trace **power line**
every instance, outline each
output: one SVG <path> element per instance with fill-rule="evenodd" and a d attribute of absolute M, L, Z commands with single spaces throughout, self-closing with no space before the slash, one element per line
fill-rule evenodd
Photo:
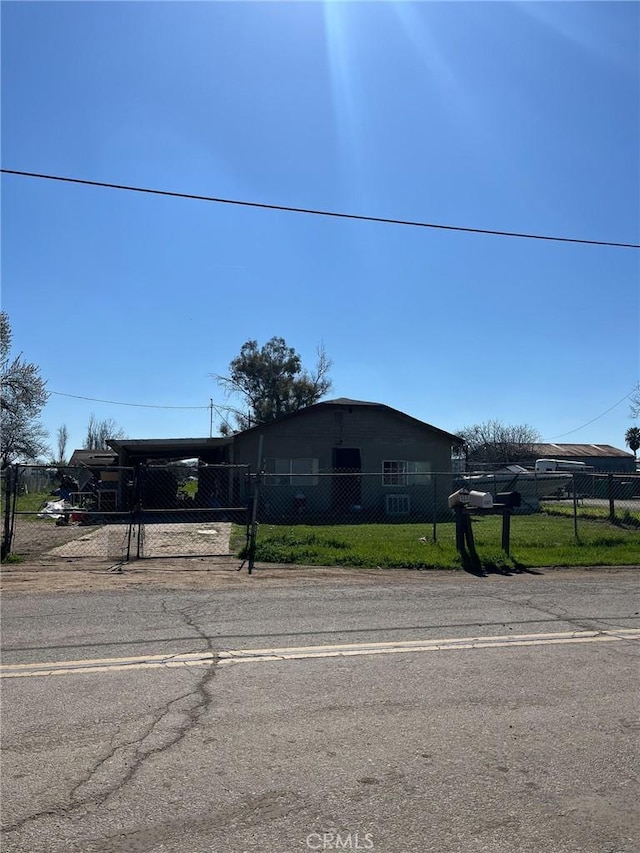
<path fill-rule="evenodd" d="M 630 397 L 631 397 L 634 392 L 633 390 L 603 412 L 591 420 L 575 429 L 553 437 L 551 439 L 547 439 L 545 443 L 549 443 L 558 438 L 561 438 L 579 431 L 595 422 L 611 411 Z"/>
<path fill-rule="evenodd" d="M 147 404 L 115 401 L 88 397 L 88 396 L 77 395 L 54 391 L 48 392 L 53 395 L 66 397 L 94 402 L 105 403 L 112 405 L 117 405 L 135 407 L 158 409 L 191 410 L 196 410 L 209 409 L 210 405 L 200 406 L 184 406 L 162 405 Z"/>
<path fill-rule="evenodd" d="M 340 212 L 247 201 L 119 184 L 9 169 L 0 169 L 1 173 L 5 174 L 126 191 L 239 206 L 261 209 L 353 220 L 468 233 L 567 243 L 610 247 L 640 249 L 640 244 L 576 238 L 449 225 L 384 217 L 370 216 Z"/>

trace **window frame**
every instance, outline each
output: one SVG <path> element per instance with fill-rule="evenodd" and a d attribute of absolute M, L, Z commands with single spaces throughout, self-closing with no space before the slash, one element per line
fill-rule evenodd
<path fill-rule="evenodd" d="M 271 486 L 318 486 L 319 459 L 312 457 L 266 457 L 264 461 L 265 479 L 265 484 Z M 304 472 L 294 470 L 300 462 L 309 463 L 309 470 Z"/>
<path fill-rule="evenodd" d="M 423 461 L 404 460 L 394 459 L 382 459 L 382 486 L 394 488 L 399 487 L 405 487 L 415 485 L 429 485 L 432 479 L 431 468 L 431 463 Z M 391 470 L 389 466 L 398 466 L 395 470 Z"/>

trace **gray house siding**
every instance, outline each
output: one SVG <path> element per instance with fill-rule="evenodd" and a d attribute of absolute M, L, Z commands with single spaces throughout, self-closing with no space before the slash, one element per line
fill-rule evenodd
<path fill-rule="evenodd" d="M 306 517 L 352 515 L 356 521 L 359 511 L 368 518 L 373 514 L 385 515 L 388 508 L 387 495 L 401 495 L 410 516 L 420 509 L 420 515 L 443 507 L 451 490 L 451 454 L 452 436 L 386 407 L 360 404 L 348 405 L 326 403 L 311 407 L 292 416 L 234 436 L 233 460 L 267 472 L 262 489 L 264 514 L 268 517 L 296 516 L 302 521 Z M 402 463 L 410 463 L 411 472 L 393 474 Z M 291 460 L 291 478 L 281 474 L 286 470 L 287 460 Z M 383 478 L 383 465 L 386 461 L 389 474 Z M 308 464 L 306 475 L 298 474 Z"/>

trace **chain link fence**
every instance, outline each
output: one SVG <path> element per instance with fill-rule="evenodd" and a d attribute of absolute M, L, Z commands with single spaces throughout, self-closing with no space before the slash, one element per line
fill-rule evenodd
<path fill-rule="evenodd" d="M 148 557 L 235 556 L 243 537 L 241 532 L 233 533 L 236 525 L 247 535 L 250 513 L 251 485 L 247 466 L 222 466 L 148 465 L 126 468 L 112 466 L 101 470 L 84 468 L 14 465 L 4 471 L 2 479 L 3 513 L 3 560 L 12 554 L 17 558 L 45 560 L 89 558 L 119 562 Z"/>
<path fill-rule="evenodd" d="M 507 493 L 519 492 L 519 504 L 512 508 L 511 544 L 514 551 L 538 543 L 541 547 L 558 531 L 566 540 L 577 544 L 587 537 L 607 539 L 606 524 L 620 526 L 640 543 L 640 474 L 502 472 L 471 474 L 404 470 L 400 465 L 386 464 L 381 471 L 294 472 L 252 474 L 247 465 L 152 465 L 98 470 L 16 465 L 2 471 L 2 556 L 42 562 L 88 558 L 116 562 L 153 557 L 231 557 L 286 562 L 319 562 L 323 554 L 339 563 L 351 560 L 342 533 L 359 527 L 358 538 L 369 543 L 366 557 L 353 558 L 352 564 L 419 564 L 420 557 L 391 557 L 384 543 L 400 536 L 413 547 L 429 543 L 456 550 L 455 516 L 448 497 L 458 489 L 490 493 L 497 504 L 505 503 Z M 479 511 L 474 526 L 477 540 L 488 553 L 499 554 L 505 547 L 497 510 Z M 263 546 L 267 542 L 303 543 L 299 550 Z M 328 548 L 318 550 L 313 543 L 326 542 Z M 554 518 L 553 532 L 544 520 Z"/>
<path fill-rule="evenodd" d="M 346 524 L 369 523 L 444 523 L 452 520 L 448 497 L 455 491 L 462 488 L 491 494 L 495 503 L 501 503 L 507 493 L 517 492 L 520 497 L 520 505 L 514 508 L 514 514 L 533 514 L 554 505 L 581 508 L 606 509 L 614 517 L 626 511 L 640 511 L 640 475 L 630 474 L 503 472 L 458 474 L 425 472 L 413 473 L 389 468 L 380 472 L 333 472 L 309 474 L 262 474 L 258 512 L 258 520 L 270 523 Z"/>
<path fill-rule="evenodd" d="M 232 557 L 238 552 L 240 543 L 246 542 L 250 522 L 252 493 L 249 467 L 244 465 L 212 465 L 186 466 L 167 465 L 163 466 L 143 466 L 139 468 L 139 533 L 136 545 L 136 557 L 165 557 L 188 556 Z"/>
<path fill-rule="evenodd" d="M 476 564 L 499 567 L 548 565 L 555 559 L 558 565 L 582 565 L 586 555 L 596 564 L 606 564 L 611 560 L 640 561 L 640 476 L 572 473 L 552 476 L 523 471 L 454 475 L 448 472 L 411 472 L 387 465 L 379 472 L 262 473 L 258 479 L 256 561 L 265 562 L 423 568 Z M 477 553 L 471 561 L 463 552 L 461 517 L 471 522 Z M 460 489 L 464 493 L 458 503 L 465 505 L 462 515 L 452 507 L 451 496 Z M 469 493 L 479 493 L 477 506 L 470 506 Z M 489 501 L 480 497 L 487 492 L 493 499 Z"/>

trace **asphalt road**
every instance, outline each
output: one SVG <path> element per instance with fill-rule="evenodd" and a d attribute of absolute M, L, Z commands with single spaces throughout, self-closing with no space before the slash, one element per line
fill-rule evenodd
<path fill-rule="evenodd" d="M 143 851 L 153 853 L 292 853 L 311 850 L 372 850 L 376 853 L 510 851 L 538 853 L 637 853 L 640 849 L 638 802 L 640 606 L 637 571 L 553 572 L 481 579 L 456 573 L 352 573 L 341 582 L 300 577 L 273 586 L 247 577 L 238 588 L 201 592 L 172 590 L 5 595 L 2 613 L 2 792 L 3 850 L 30 853 Z"/>

